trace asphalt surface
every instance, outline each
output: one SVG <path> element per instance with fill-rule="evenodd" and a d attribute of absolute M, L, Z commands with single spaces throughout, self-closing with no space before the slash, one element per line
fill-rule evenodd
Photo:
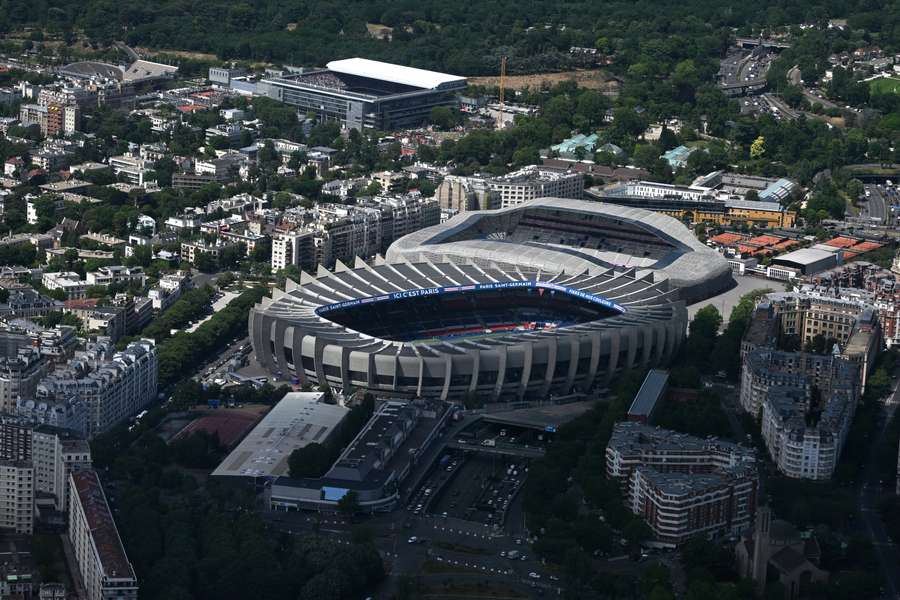
<path fill-rule="evenodd" d="M 865 533 L 871 541 L 884 581 L 884 591 L 883 598 L 900 599 L 900 554 L 895 543 L 887 534 L 885 525 L 878 510 L 878 502 L 883 492 L 878 465 L 878 450 L 886 435 L 888 426 L 900 400 L 900 386 L 895 385 L 895 389 L 885 404 L 883 417 L 876 438 L 870 446 L 870 453 L 864 469 L 863 480 L 857 496 L 857 508 L 863 524 Z"/>

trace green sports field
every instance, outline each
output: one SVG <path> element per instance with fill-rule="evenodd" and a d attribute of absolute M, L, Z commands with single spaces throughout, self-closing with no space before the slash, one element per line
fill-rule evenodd
<path fill-rule="evenodd" d="M 870 93 L 877 94 L 900 93 L 900 79 L 892 78 L 881 78 L 870 81 Z"/>

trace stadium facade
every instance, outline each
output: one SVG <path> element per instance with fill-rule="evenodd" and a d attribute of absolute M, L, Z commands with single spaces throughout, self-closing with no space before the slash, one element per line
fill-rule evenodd
<path fill-rule="evenodd" d="M 347 128 L 389 130 L 419 125 L 427 120 L 433 107 L 456 105 L 458 93 L 466 87 L 466 78 L 360 58 L 330 61 L 325 68 L 260 81 L 257 87 L 259 93 L 296 107 L 300 112 L 316 114 L 320 119 L 338 121 Z"/>
<path fill-rule="evenodd" d="M 443 225 L 406 236 L 389 248 L 387 261 L 379 258 L 371 265 L 357 259 L 353 269 L 339 262 L 333 272 L 320 267 L 316 276 L 306 273 L 253 308 L 249 317 L 251 340 L 260 363 L 282 378 L 343 389 L 362 388 L 382 395 L 460 400 L 473 393 L 484 399 L 511 400 L 569 393 L 608 383 L 617 371 L 667 363 L 682 343 L 688 318 L 680 289 L 671 284 L 681 269 L 694 269 L 693 280 L 682 274 L 682 280 L 704 283 L 701 271 L 716 271 L 711 260 L 691 260 L 691 254 L 702 252 L 681 239 L 691 238 L 685 227 L 673 219 L 644 211 L 562 199 L 541 199 L 509 209 L 459 216 Z M 576 234 L 585 246 L 603 246 L 615 233 L 620 263 L 625 262 L 626 251 L 642 259 L 632 266 L 580 254 L 569 238 Z M 556 227 L 545 231 L 546 223 L 529 224 L 529 212 L 556 219 Z M 420 255 L 433 239 L 439 240 L 443 250 L 431 256 Z M 476 242 L 496 242 L 496 246 L 487 250 Z M 543 230 L 554 239 L 538 240 Z"/>

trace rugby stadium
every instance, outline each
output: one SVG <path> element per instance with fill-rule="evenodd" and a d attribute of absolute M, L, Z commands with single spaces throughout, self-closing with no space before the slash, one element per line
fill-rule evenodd
<path fill-rule="evenodd" d="M 352 268 L 338 262 L 333 272 L 320 267 L 316 276 L 306 273 L 253 308 L 249 317 L 251 339 L 258 361 L 281 378 L 342 389 L 361 388 L 385 395 L 459 400 L 473 393 L 486 400 L 513 400 L 583 391 L 606 384 L 618 370 L 666 363 L 682 342 L 688 320 L 681 289 L 671 285 L 680 268 L 716 270 L 713 261 L 690 258 L 706 246 L 687 244 L 690 233 L 676 220 L 649 212 L 590 202 L 544 199 L 515 207 L 455 217 L 444 224 L 403 237 L 370 265 L 359 259 Z M 531 212 L 556 221 L 551 229 L 540 223 L 530 230 L 527 217 Z M 610 247 L 599 255 L 579 253 L 573 235 L 590 247 Z M 697 284 L 703 277 L 695 273 L 682 279 Z M 490 253 L 477 242 L 491 243 Z"/>

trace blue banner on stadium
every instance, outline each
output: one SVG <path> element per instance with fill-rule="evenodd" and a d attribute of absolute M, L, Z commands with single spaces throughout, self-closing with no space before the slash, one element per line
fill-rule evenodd
<path fill-rule="evenodd" d="M 321 306 L 315 312 L 320 315 L 338 309 L 348 308 L 370 303 L 443 294 L 457 292 L 490 290 L 499 290 L 517 288 L 539 288 L 561 292 L 591 303 L 622 313 L 627 312 L 624 307 L 606 298 L 592 294 L 588 292 L 553 283 L 526 280 L 522 281 L 493 282 L 460 286 L 425 288 L 396 292 L 380 296 L 355 299 Z"/>

